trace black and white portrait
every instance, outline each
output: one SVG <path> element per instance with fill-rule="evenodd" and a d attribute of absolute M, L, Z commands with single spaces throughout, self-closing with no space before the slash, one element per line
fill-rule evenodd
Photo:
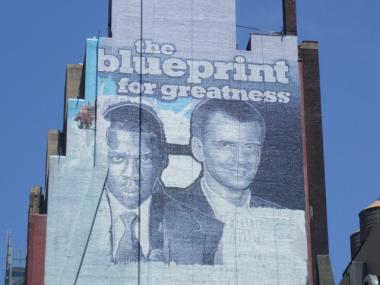
<path fill-rule="evenodd" d="M 106 183 L 106 194 L 111 214 L 111 225 L 110 229 L 112 253 L 112 262 L 117 263 L 124 263 L 162 259 L 162 197 L 163 185 L 160 178 L 162 171 L 166 167 L 168 158 L 166 147 L 166 140 L 164 130 L 161 122 L 153 110 L 146 106 L 141 106 L 129 103 L 121 103 L 109 107 L 104 113 L 104 118 L 109 121 L 110 125 L 106 133 L 106 139 L 108 155 L 108 175 Z"/>
<path fill-rule="evenodd" d="M 255 107 L 243 101 L 232 101 L 227 104 L 223 100 L 210 100 L 202 101 L 194 110 L 191 119 L 191 135 L 190 142 L 193 157 L 202 164 L 202 173 L 190 186 L 183 190 L 176 190 L 173 195 L 178 203 L 170 203 L 166 206 L 175 214 L 167 217 L 170 221 L 171 217 L 180 217 L 181 223 L 168 222 L 169 230 L 174 232 L 177 239 L 172 248 L 171 260 L 181 264 L 223 264 L 223 253 L 227 247 L 222 238 L 225 234 L 226 224 L 239 209 L 260 208 L 271 208 L 280 209 L 281 206 L 254 194 L 254 180 L 260 164 L 263 145 L 265 141 L 266 128 L 264 119 Z"/>
<path fill-rule="evenodd" d="M 229 29 L 226 25 L 232 6 L 221 10 L 220 16 L 211 20 L 208 0 L 204 10 L 188 1 L 183 5 L 167 0 L 168 7 L 161 3 L 143 8 L 147 16 L 143 35 L 138 19 L 141 11 L 133 4 L 126 15 L 133 16 L 127 24 L 130 31 L 124 37 L 88 39 L 80 89 L 84 96 L 67 101 L 67 127 L 65 156 L 52 156 L 49 162 L 49 207 L 46 250 L 46 283 L 89 284 L 267 284 L 303 284 L 307 274 L 307 246 L 305 206 L 305 173 L 299 68 L 298 43 L 295 36 L 251 34 L 248 50 L 235 50 L 234 42 L 226 41 L 228 47 L 209 45 L 214 33 L 202 21 L 202 17 L 220 26 L 220 30 L 235 36 L 235 23 Z M 172 14 L 176 7 L 189 11 L 199 11 L 203 13 Z M 166 31 L 176 27 L 188 32 L 178 35 Z M 180 25 L 172 26 L 167 14 L 180 21 Z M 226 4 L 223 0 L 213 2 L 218 9 Z M 203 38 L 193 31 L 199 28 L 205 33 Z"/>

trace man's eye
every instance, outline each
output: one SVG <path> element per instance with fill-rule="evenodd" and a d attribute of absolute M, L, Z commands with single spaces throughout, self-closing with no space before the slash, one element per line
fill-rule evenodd
<path fill-rule="evenodd" d="M 110 156 L 110 158 L 111 162 L 116 163 L 121 163 L 124 159 L 124 157 L 122 156 L 116 155 L 112 155 L 114 156 Z"/>
<path fill-rule="evenodd" d="M 234 145 L 232 143 L 224 141 L 223 141 L 219 143 L 220 146 L 224 148 L 230 148 Z"/>
<path fill-rule="evenodd" d="M 247 151 L 254 152 L 259 152 L 260 150 L 260 146 L 253 144 L 249 144 L 245 146 L 245 150 Z"/>
<path fill-rule="evenodd" d="M 144 163 L 149 163 L 153 160 L 152 159 L 151 155 L 142 155 L 141 157 L 141 161 Z"/>

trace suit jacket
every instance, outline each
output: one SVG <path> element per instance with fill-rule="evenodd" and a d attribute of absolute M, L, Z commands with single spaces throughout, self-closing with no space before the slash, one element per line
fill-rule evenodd
<path fill-rule="evenodd" d="M 217 220 L 211 207 L 207 199 L 202 190 L 200 177 L 194 183 L 184 190 L 175 189 L 171 189 L 169 193 L 170 197 L 165 205 L 164 221 L 166 238 L 165 245 L 165 249 L 168 253 L 168 261 L 180 264 L 193 264 L 214 265 L 215 255 L 217 251 L 219 243 L 222 237 L 224 225 L 221 221 Z M 281 206 L 256 196 L 252 194 L 250 203 L 250 207 L 258 207 L 281 208 Z"/>
<path fill-rule="evenodd" d="M 149 218 L 149 252 L 147 256 L 143 256 L 142 251 L 141 254 L 140 261 L 145 261 L 143 262 L 152 261 L 165 261 L 163 250 L 163 227 L 162 222 L 165 197 L 162 191 L 152 194 L 152 200 L 150 205 Z M 118 245 L 119 244 L 113 244 L 112 241 L 112 228 L 110 228 L 111 254 Z"/>
<path fill-rule="evenodd" d="M 112 232 L 113 234 L 112 225 L 112 221 L 110 205 L 108 197 L 106 193 L 104 193 L 95 222 L 94 227 L 86 257 L 87 262 L 99 264 L 110 264 L 115 263 L 113 257 L 114 247 L 119 245 L 117 244 L 113 244 Z M 141 255 L 140 262 L 148 261 L 160 261 L 165 262 L 165 255 L 163 251 L 164 243 L 163 241 L 164 237 L 163 227 L 162 223 L 163 217 L 165 196 L 163 186 L 158 191 L 152 194 L 152 200 L 150 205 L 149 226 L 149 244 L 150 248 L 148 256 Z"/>

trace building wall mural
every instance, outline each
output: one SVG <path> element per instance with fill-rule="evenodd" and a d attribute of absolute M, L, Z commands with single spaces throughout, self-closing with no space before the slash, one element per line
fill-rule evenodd
<path fill-rule="evenodd" d="M 85 83 L 85 99 L 68 101 L 68 129 L 67 156 L 50 158 L 48 226 L 45 284 L 307 284 L 307 246 L 304 201 L 304 182 L 302 149 L 297 40 L 294 36 L 272 35 L 251 35 L 249 51 L 236 50 L 224 44 L 221 50 L 214 47 L 188 45 L 184 38 L 161 31 L 151 37 L 142 33 L 137 37 L 125 39 L 120 36 L 122 30 L 119 26 L 115 37 L 87 40 Z"/>

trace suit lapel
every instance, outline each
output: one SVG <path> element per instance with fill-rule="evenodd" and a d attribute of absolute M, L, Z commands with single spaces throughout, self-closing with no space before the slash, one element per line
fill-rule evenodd
<path fill-rule="evenodd" d="M 264 199 L 258 196 L 254 195 L 251 196 L 250 204 L 250 208 L 268 208 L 283 209 L 283 207 L 275 203 Z"/>
<path fill-rule="evenodd" d="M 195 222 L 199 225 L 199 229 L 198 233 L 204 237 L 203 244 L 195 245 L 196 246 L 203 246 L 203 264 L 214 264 L 215 253 L 216 253 L 221 237 L 222 237 L 224 224 L 216 219 L 215 215 L 209 203 L 202 190 L 200 180 L 199 178 L 190 188 L 186 191 L 188 195 L 188 200 L 192 208 L 192 217 Z"/>
<path fill-rule="evenodd" d="M 150 230 L 149 232 L 150 234 L 150 249 L 153 250 L 162 249 L 163 247 L 163 228 L 162 224 L 164 207 L 164 200 L 161 193 L 155 193 L 152 197 L 152 201 L 150 211 L 150 218 L 149 216 L 150 222 L 149 226 Z"/>

